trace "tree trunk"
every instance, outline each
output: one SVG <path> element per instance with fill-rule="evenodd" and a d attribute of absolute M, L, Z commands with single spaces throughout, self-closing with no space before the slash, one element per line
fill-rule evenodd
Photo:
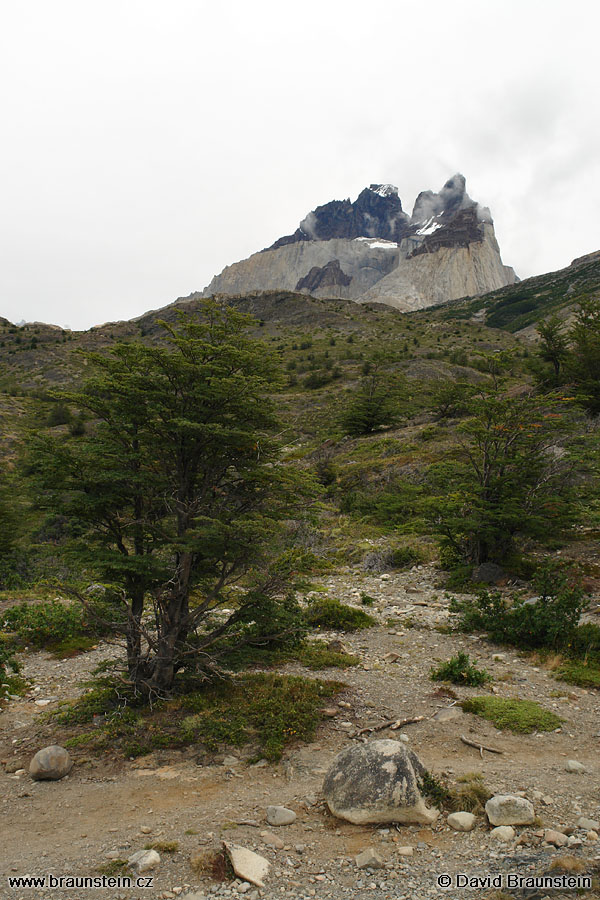
<path fill-rule="evenodd" d="M 175 663 L 175 652 L 177 641 L 177 632 L 174 630 L 161 637 L 158 644 L 152 672 L 150 679 L 146 683 L 146 687 L 149 692 L 163 694 L 169 692 L 172 688 L 176 672 Z"/>
<path fill-rule="evenodd" d="M 141 621 L 144 605 L 144 592 L 143 588 L 137 587 L 130 591 L 131 597 L 131 601 L 127 626 L 127 659 L 129 675 L 132 681 L 136 682 L 141 659 Z"/>
<path fill-rule="evenodd" d="M 160 610 L 160 632 L 156 652 L 151 664 L 151 676 L 146 686 L 150 691 L 164 694 L 172 689 L 179 662 L 179 652 L 185 643 L 188 635 L 189 591 L 189 583 L 180 584 L 178 588 Z"/>

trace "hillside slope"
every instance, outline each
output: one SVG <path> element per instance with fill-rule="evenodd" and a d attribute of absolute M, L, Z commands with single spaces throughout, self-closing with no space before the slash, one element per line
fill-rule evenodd
<path fill-rule="evenodd" d="M 522 332 L 525 337 L 535 337 L 534 324 L 554 313 L 567 320 L 572 316 L 578 302 L 583 299 L 600 295 L 600 250 L 574 260 L 569 266 L 557 271 L 529 278 L 517 284 L 484 294 L 476 299 L 471 298 L 449 305 L 442 315 L 465 318 L 476 315 L 490 327 L 501 329 L 514 333 Z"/>

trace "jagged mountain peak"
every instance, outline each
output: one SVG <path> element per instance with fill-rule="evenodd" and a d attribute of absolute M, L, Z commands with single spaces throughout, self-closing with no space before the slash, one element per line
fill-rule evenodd
<path fill-rule="evenodd" d="M 389 183 L 372 183 L 361 191 L 356 199 L 333 200 L 312 210 L 302 221 L 294 234 L 282 237 L 269 248 L 227 268 L 212 280 L 204 293 L 239 293 L 249 290 L 292 290 L 309 292 L 313 295 L 389 303 L 400 309 L 418 308 L 501 287 L 514 281 L 514 272 L 502 263 L 489 211 L 474 201 L 466 191 L 466 178 L 457 172 L 436 192 L 429 190 L 418 194 L 411 217 L 404 211 L 397 187 Z"/>
<path fill-rule="evenodd" d="M 398 187 L 391 184 L 371 184 L 368 189 L 374 193 L 382 197 L 387 197 L 393 195 L 398 195 Z"/>
<path fill-rule="evenodd" d="M 373 184 L 362 190 L 355 201 L 348 199 L 331 201 L 312 210 L 300 223 L 299 227 L 294 234 L 282 237 L 267 249 L 276 249 L 289 244 L 307 241 L 323 241 L 337 239 L 345 239 L 352 240 L 358 237 L 370 237 L 397 242 L 401 240 L 409 230 L 409 216 L 403 211 L 397 188 L 393 184 Z"/>
<path fill-rule="evenodd" d="M 443 215 L 451 216 L 461 210 L 475 205 L 474 201 L 470 198 L 466 191 L 466 179 L 462 174 L 457 173 L 445 183 L 439 193 L 428 190 L 419 193 L 415 202 L 411 218 L 411 224 L 421 224 L 435 217 Z"/>

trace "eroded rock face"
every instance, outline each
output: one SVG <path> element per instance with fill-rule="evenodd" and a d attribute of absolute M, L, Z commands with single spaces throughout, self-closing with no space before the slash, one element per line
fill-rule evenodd
<path fill-rule="evenodd" d="M 438 810 L 428 808 L 419 790 L 418 779 L 426 772 L 418 757 L 401 742 L 392 740 L 379 740 L 363 744 L 350 746 L 336 757 L 325 778 L 323 789 L 326 802 L 332 814 L 355 824 L 383 823 L 430 824 L 439 816 Z"/>
<path fill-rule="evenodd" d="M 31 761 L 29 768 L 29 773 L 34 780 L 59 780 L 67 775 L 71 770 L 73 763 L 67 750 L 57 745 L 51 745 L 37 752 Z"/>

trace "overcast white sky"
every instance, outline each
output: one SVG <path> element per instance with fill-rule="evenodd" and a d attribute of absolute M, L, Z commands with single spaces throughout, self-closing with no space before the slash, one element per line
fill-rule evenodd
<path fill-rule="evenodd" d="M 575 257 L 600 248 L 600 67 L 598 63 L 600 8 L 590 0 L 378 0 L 304 0 L 295 4 L 269 0 L 5 0 L 0 5 L 0 205 L 0 315 L 13 320 L 42 320 L 77 328 L 135 316 L 206 286 L 214 273 L 291 232 L 310 209 L 331 199 L 353 198 L 370 182 L 394 182 L 409 213 L 420 189 L 438 189 L 456 170 L 465 173 L 469 195 L 491 208 L 503 257 L 523 277 L 563 267 Z"/>

